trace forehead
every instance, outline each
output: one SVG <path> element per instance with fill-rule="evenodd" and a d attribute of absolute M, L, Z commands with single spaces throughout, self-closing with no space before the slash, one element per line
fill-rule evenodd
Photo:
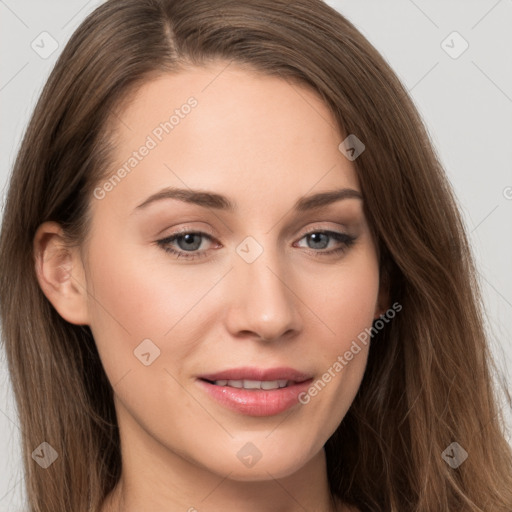
<path fill-rule="evenodd" d="M 232 63 L 219 62 L 205 67 L 192 67 L 174 74 L 165 74 L 143 84 L 116 115 L 116 147 L 113 166 L 106 175 L 122 175 L 108 193 L 108 202 L 119 201 L 134 207 L 142 199 L 160 188 L 169 186 L 199 188 L 217 191 L 227 196 L 237 197 L 242 193 L 249 193 L 264 204 L 270 192 L 291 204 L 300 196 L 308 193 L 332 188 L 349 187 L 358 189 L 358 180 L 352 163 L 343 156 L 338 147 L 342 139 L 331 111 L 316 92 L 304 85 L 241 68 Z"/>

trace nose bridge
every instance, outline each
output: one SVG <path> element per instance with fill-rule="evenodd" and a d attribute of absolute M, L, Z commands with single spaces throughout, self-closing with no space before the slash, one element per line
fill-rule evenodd
<path fill-rule="evenodd" d="M 248 236 L 237 248 L 237 254 L 231 279 L 234 283 L 235 291 L 229 318 L 229 328 L 233 331 L 250 331 L 262 338 L 269 341 L 280 337 L 290 330 L 300 330 L 300 317 L 297 308 L 297 299 L 293 292 L 293 284 L 290 280 L 291 273 L 287 267 L 281 252 L 271 244 L 272 236 L 265 236 L 265 242 L 259 242 Z"/>

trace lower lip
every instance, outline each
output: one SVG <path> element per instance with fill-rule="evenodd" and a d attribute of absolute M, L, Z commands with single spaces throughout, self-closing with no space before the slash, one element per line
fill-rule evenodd
<path fill-rule="evenodd" d="M 298 398 L 301 392 L 305 392 L 311 384 L 312 379 L 283 388 L 272 390 L 249 390 L 227 386 L 219 386 L 203 380 L 198 379 L 199 385 L 214 399 L 222 405 L 230 409 L 243 414 L 251 416 L 270 416 L 278 414 L 287 410 L 299 403 Z"/>

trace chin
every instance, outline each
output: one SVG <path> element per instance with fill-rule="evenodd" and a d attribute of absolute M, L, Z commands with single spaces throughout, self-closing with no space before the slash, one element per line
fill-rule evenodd
<path fill-rule="evenodd" d="M 279 448 L 269 447 L 262 449 L 260 453 L 252 444 L 248 443 L 241 449 L 237 448 L 236 452 L 230 451 L 224 455 L 220 455 L 215 461 L 208 461 L 213 464 L 209 466 L 210 470 L 215 472 L 223 476 L 229 475 L 228 479 L 239 481 L 266 481 L 272 479 L 278 479 L 287 477 L 295 473 L 308 464 L 308 462 L 315 456 L 302 452 L 298 453 L 298 446 L 288 447 L 283 443 Z M 218 461 L 223 461 L 220 465 Z"/>
<path fill-rule="evenodd" d="M 229 471 L 229 479 L 237 481 L 256 482 L 265 481 L 284 478 L 294 474 L 301 469 L 302 465 L 298 465 L 290 461 L 284 461 L 280 464 L 275 463 L 263 465 L 262 461 L 251 468 L 241 468 L 237 465 L 232 465 Z"/>

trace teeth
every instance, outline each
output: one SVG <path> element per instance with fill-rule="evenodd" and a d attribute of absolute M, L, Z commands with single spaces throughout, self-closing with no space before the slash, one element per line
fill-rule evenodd
<path fill-rule="evenodd" d="M 282 380 L 267 381 L 245 380 L 218 380 L 214 382 L 215 385 L 224 386 L 228 386 L 237 388 L 242 389 L 240 388 L 251 390 L 257 389 L 268 390 L 283 388 L 288 386 L 294 384 L 294 381 Z"/>
<path fill-rule="evenodd" d="M 244 380 L 243 383 L 243 387 L 246 389 L 261 389 L 262 382 L 261 381 L 249 380 Z"/>

